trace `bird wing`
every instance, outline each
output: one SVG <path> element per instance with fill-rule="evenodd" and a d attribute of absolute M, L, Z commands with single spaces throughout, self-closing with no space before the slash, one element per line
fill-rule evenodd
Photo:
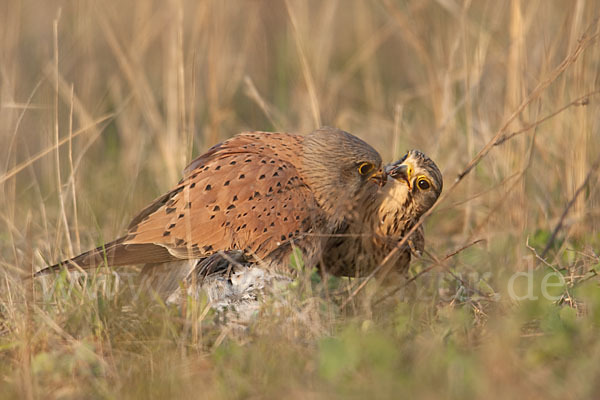
<path fill-rule="evenodd" d="M 263 258 L 280 246 L 294 240 L 300 240 L 314 228 L 323 217 L 322 212 L 309 188 L 304 183 L 296 166 L 302 147 L 302 137 L 288 134 L 255 132 L 247 132 L 213 147 L 208 152 L 194 160 L 184 171 L 184 177 L 174 189 L 154 201 L 134 218 L 130 224 L 127 235 L 106 245 L 82 254 L 70 260 L 83 268 L 97 266 L 104 261 L 112 266 L 147 263 L 159 263 L 182 259 L 207 257 L 220 251 L 240 250 Z M 58 264 L 38 272 L 59 268 Z"/>

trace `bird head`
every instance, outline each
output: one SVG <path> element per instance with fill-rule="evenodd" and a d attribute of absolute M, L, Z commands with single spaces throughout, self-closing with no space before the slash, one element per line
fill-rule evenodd
<path fill-rule="evenodd" d="M 334 218 L 343 219 L 343 214 L 375 195 L 379 189 L 386 183 L 387 175 L 383 169 L 381 157 L 376 150 L 360 139 L 344 131 L 333 128 L 322 128 L 309 134 L 304 138 L 301 170 L 305 181 L 314 192 L 319 203 L 325 211 L 334 214 Z"/>
<path fill-rule="evenodd" d="M 389 178 L 392 188 L 389 192 L 389 195 L 397 200 L 397 206 L 401 206 L 412 210 L 413 214 L 412 218 L 418 218 L 430 208 L 431 208 L 438 198 L 441 193 L 443 185 L 443 180 L 441 172 L 435 163 L 423 153 L 417 150 L 409 150 L 403 158 L 386 166 L 385 171 Z"/>

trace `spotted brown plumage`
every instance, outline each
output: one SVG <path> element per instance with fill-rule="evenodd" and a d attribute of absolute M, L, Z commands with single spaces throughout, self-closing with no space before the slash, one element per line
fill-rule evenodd
<path fill-rule="evenodd" d="M 319 262 L 320 267 L 329 273 L 340 276 L 362 277 L 368 275 L 380 266 L 381 276 L 391 269 L 401 275 L 406 273 L 413 253 L 420 253 L 424 248 L 424 232 L 421 224 L 400 249 L 395 249 L 421 217 L 436 201 L 442 190 L 443 181 L 441 173 L 435 163 L 420 151 L 410 150 L 402 159 L 384 167 L 388 177 L 383 187 L 354 205 L 341 214 L 344 218 L 326 241 Z M 185 293 L 178 285 L 168 297 L 168 302 L 179 303 L 185 294 L 194 296 L 201 292 L 206 293 L 212 304 L 232 321 L 245 322 L 259 309 L 261 294 L 266 291 L 272 294 L 279 282 L 289 283 L 289 276 L 273 274 L 246 262 L 235 253 L 225 257 L 217 254 L 196 264 L 194 270 L 187 278 L 188 288 Z"/>
<path fill-rule="evenodd" d="M 291 149 L 302 145 L 301 137 L 285 134 L 250 133 L 243 134 L 216 147 L 196 160 L 186 169 L 185 176 L 178 186 L 156 204 L 152 205 L 133 220 L 124 244 L 149 243 L 166 247 L 172 256 L 183 259 L 207 257 L 216 252 L 239 249 L 263 259 L 278 248 L 293 239 L 298 239 L 321 225 L 322 213 L 313 195 L 300 176 L 298 169 L 292 162 L 293 155 Z"/>
<path fill-rule="evenodd" d="M 303 136 L 284 133 L 246 132 L 215 146 L 192 162 L 185 170 L 183 178 L 175 188 L 157 199 L 137 215 L 130 224 L 126 235 L 101 247 L 42 270 L 37 275 L 73 264 L 89 269 L 104 264 L 114 266 L 140 264 L 151 266 L 170 265 L 179 260 L 204 260 L 218 253 L 241 252 L 245 261 L 259 264 L 267 269 L 284 270 L 289 262 L 292 244 L 301 250 L 307 263 L 315 265 L 322 255 L 322 250 L 328 235 L 340 227 L 349 211 L 373 198 L 385 180 L 379 154 L 365 142 L 343 131 L 331 128 L 324 128 Z"/>

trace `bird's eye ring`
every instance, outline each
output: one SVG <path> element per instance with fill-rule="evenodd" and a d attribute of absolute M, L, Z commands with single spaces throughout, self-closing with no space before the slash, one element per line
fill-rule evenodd
<path fill-rule="evenodd" d="M 358 168 L 358 171 L 360 175 L 365 175 L 372 171 L 374 169 L 374 165 L 368 162 L 364 162 L 360 164 Z"/>
<path fill-rule="evenodd" d="M 426 190 L 430 188 L 431 185 L 430 185 L 429 181 L 425 178 L 420 178 L 417 182 L 417 186 L 422 190 Z"/>

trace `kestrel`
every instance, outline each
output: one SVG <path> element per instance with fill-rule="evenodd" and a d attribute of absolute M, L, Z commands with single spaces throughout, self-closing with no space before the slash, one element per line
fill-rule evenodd
<path fill-rule="evenodd" d="M 334 275 L 359 277 L 367 275 L 385 261 L 382 271 L 393 268 L 396 273 L 403 274 L 407 272 L 412 252 L 420 253 L 424 247 L 423 229 L 420 225 L 399 251 L 395 248 L 423 215 L 436 201 L 442 190 L 443 182 L 442 175 L 436 164 L 420 151 L 411 150 L 400 160 L 384 167 L 388 178 L 383 186 L 365 203 L 347 210 L 345 220 L 326 241 L 320 261 L 321 268 Z M 209 299 L 217 310 L 227 310 L 227 319 L 245 323 L 260 307 L 259 298 L 265 289 L 273 292 L 272 288 L 276 283 L 292 281 L 289 275 L 273 273 L 245 261 L 241 254 L 224 257 L 217 254 L 196 264 L 194 269 L 187 277 L 188 289 L 186 294 L 194 295 L 201 291 L 207 294 Z M 179 304 L 184 294 L 181 288 L 177 286 L 168 297 L 169 302 Z"/>
<path fill-rule="evenodd" d="M 184 171 L 184 176 L 176 187 L 154 201 L 137 215 L 130 224 L 126 235 L 103 246 L 39 271 L 38 275 L 73 263 L 84 269 L 103 265 L 116 266 L 138 264 L 157 265 L 184 260 L 205 260 L 216 254 L 225 255 L 242 253 L 246 261 L 259 260 L 265 268 L 276 271 L 286 270 L 292 245 L 301 250 L 306 264 L 315 265 L 320 258 L 328 235 L 342 224 L 349 210 L 370 201 L 385 182 L 387 176 L 382 168 L 380 156 L 373 148 L 355 136 L 337 129 L 323 128 L 304 136 L 282 133 L 246 132 L 215 146 L 192 162 Z"/>
<path fill-rule="evenodd" d="M 154 201 L 133 219 L 126 235 L 103 246 L 39 271 L 37 275 L 74 264 L 85 269 L 106 264 L 110 266 L 145 264 L 144 272 L 180 270 L 160 284 L 167 293 L 174 290 L 185 276 L 197 276 L 201 281 L 210 276 L 217 285 L 212 287 L 206 281 L 202 285 L 213 291 L 212 300 L 218 301 L 233 296 L 243 296 L 275 277 L 286 276 L 293 250 L 300 250 L 305 265 L 316 266 L 336 275 L 363 276 L 379 264 L 427 209 L 433 205 L 442 190 L 442 176 L 436 165 L 419 151 L 411 151 L 401 160 L 383 168 L 380 155 L 368 144 L 347 132 L 331 128 L 322 128 L 304 136 L 285 133 L 246 132 L 217 145 L 195 160 L 185 169 L 183 178 L 175 188 Z M 406 246 L 388 261 L 399 271 L 404 271 L 410 260 L 410 246 Z M 417 250 L 422 247 L 422 231 L 416 231 L 410 241 Z"/>
<path fill-rule="evenodd" d="M 327 271 L 335 275 L 352 276 L 358 277 L 367 275 L 383 262 L 426 211 L 433 206 L 442 191 L 443 183 L 442 175 L 436 164 L 429 157 L 417 150 L 410 150 L 402 159 L 386 166 L 385 171 L 389 178 L 384 186 L 376 195 L 375 200 L 353 211 L 348 219 L 341 225 L 328 242 L 324 252 L 323 264 Z M 386 265 L 400 273 L 405 273 L 408 269 L 412 251 L 422 252 L 424 248 L 423 228 L 421 224 L 399 251 L 394 252 L 386 261 Z"/>

